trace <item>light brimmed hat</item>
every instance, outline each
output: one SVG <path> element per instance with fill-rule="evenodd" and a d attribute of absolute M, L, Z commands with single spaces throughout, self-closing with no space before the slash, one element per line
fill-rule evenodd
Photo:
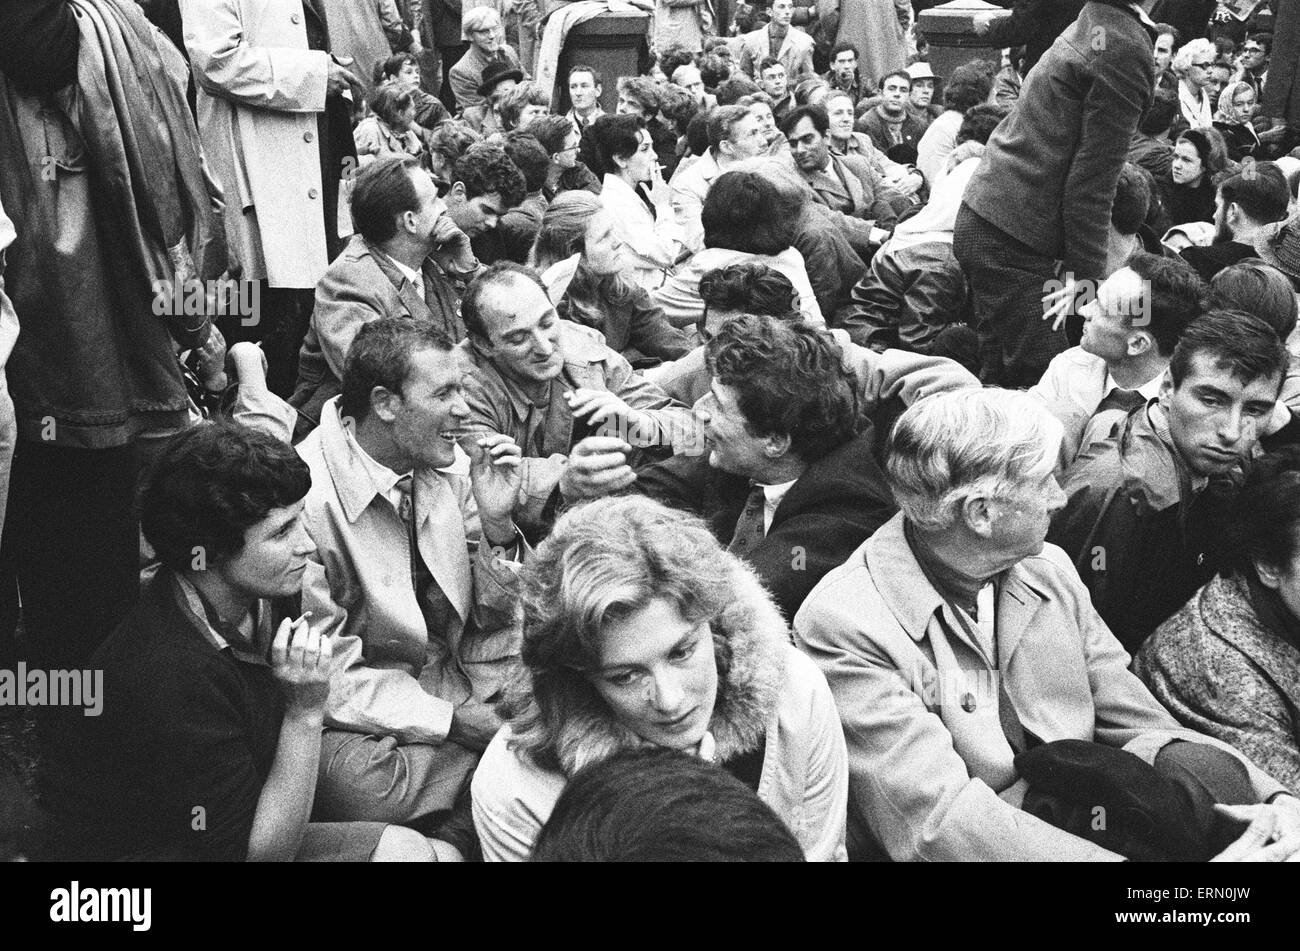
<path fill-rule="evenodd" d="M 913 81 L 920 79 L 936 79 L 938 78 L 931 68 L 928 62 L 919 61 L 906 67 L 906 72 Z"/>

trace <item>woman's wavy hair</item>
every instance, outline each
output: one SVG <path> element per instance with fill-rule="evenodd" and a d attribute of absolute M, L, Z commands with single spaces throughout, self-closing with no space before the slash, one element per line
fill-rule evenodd
<path fill-rule="evenodd" d="M 734 586 L 739 560 L 727 553 L 700 519 L 643 497 L 623 496 L 594 500 L 564 514 L 524 567 L 521 577 L 523 616 L 522 669 L 508 689 L 500 711 L 511 726 L 515 747 L 528 753 L 542 768 L 559 769 L 558 743 L 564 726 L 575 718 L 589 716 L 593 709 L 610 712 L 588 677 L 600 665 L 601 637 L 608 625 L 631 616 L 659 598 L 669 600 L 690 623 L 713 622 L 738 600 Z M 713 624 L 713 638 L 719 678 L 717 705 L 722 704 L 733 654 L 723 625 Z"/>
<path fill-rule="evenodd" d="M 394 85 L 385 85 L 376 90 L 371 101 L 372 112 L 389 128 L 394 128 L 397 120 L 403 111 L 410 107 L 412 103 L 411 93 Z"/>

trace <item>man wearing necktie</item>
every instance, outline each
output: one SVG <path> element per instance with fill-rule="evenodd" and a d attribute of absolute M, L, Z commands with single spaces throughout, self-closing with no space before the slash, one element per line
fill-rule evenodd
<path fill-rule="evenodd" d="M 512 519 L 520 484 L 520 448 L 507 436 L 466 430 L 469 413 L 461 386 L 466 367 L 448 335 L 432 323 L 388 316 L 358 330 L 345 365 L 342 394 L 324 405 L 320 425 L 298 448 L 313 473 L 304 519 L 317 548 L 303 580 L 303 608 L 312 611 L 332 640 L 336 662 L 322 751 L 317 809 L 321 815 L 418 824 L 427 831 L 454 805 L 465 779 L 500 723 L 492 706 L 518 654 L 514 570 L 524 550 Z M 470 455 L 469 477 L 447 470 L 457 466 L 457 443 Z"/>
<path fill-rule="evenodd" d="M 1078 309 L 1084 321 L 1081 343 L 1055 357 L 1031 393 L 1043 400 L 1065 428 L 1058 468 L 1063 471 L 1085 447 L 1109 436 L 1114 424 L 1131 410 L 1155 398 L 1174 349 L 1185 326 L 1205 311 L 1206 287 L 1187 263 L 1139 251 L 1097 288 L 1096 294 Z"/>

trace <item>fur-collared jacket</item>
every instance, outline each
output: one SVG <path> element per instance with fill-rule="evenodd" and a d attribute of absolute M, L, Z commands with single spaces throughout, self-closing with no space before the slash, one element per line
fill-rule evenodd
<path fill-rule="evenodd" d="M 789 827 L 810 860 L 844 860 L 848 772 L 846 745 L 828 683 L 812 662 L 791 645 L 786 623 L 751 571 L 737 563 L 732 599 L 712 628 L 730 647 L 731 661 L 725 676 L 721 676 L 710 730 L 716 743 L 717 759 L 724 764 L 763 746 L 763 762 L 757 793 Z M 512 699 L 513 715 L 488 746 L 473 779 L 473 815 L 486 861 L 525 861 L 570 776 L 584 766 L 644 743 L 630 728 L 618 722 L 594 691 L 588 692 L 584 711 L 564 722 L 552 744 L 560 769 L 545 768 L 524 747 L 536 729 L 527 725 L 540 719 L 527 677 L 522 678 Z"/>

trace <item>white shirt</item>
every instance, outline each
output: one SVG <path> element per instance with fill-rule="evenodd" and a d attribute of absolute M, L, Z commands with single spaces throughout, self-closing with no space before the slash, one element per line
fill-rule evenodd
<path fill-rule="evenodd" d="M 403 474 L 399 474 L 374 460 L 364 449 L 355 438 L 354 426 L 351 420 L 344 420 L 342 426 L 349 448 L 356 453 L 364 469 L 373 482 L 376 493 L 384 496 L 393 506 L 395 511 L 400 511 L 403 494 L 397 483 L 406 475 L 413 476 L 413 471 Z"/>
<path fill-rule="evenodd" d="M 424 299 L 425 291 L 423 275 L 418 271 L 411 268 L 402 263 L 391 256 L 386 255 L 389 259 L 399 270 L 415 287 L 421 299 Z"/>
<path fill-rule="evenodd" d="M 777 509 L 785 495 L 798 479 L 794 479 L 784 483 L 762 486 L 765 498 L 764 515 L 764 536 L 769 532 Z"/>

